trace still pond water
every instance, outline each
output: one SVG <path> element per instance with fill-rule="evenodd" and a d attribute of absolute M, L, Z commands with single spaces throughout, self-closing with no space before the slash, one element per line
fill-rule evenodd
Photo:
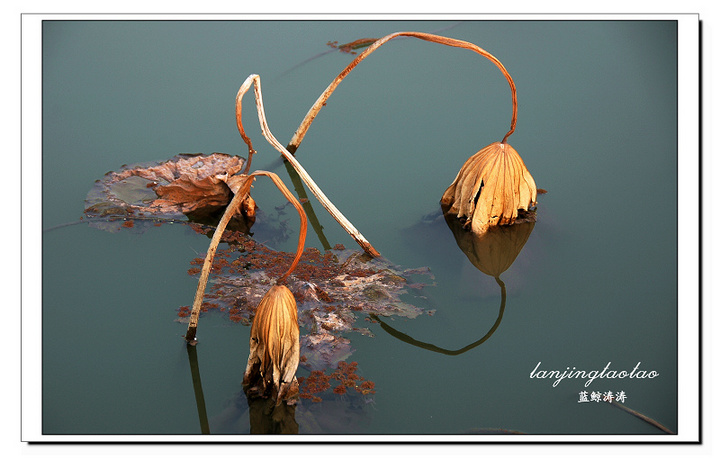
<path fill-rule="evenodd" d="M 355 312 L 356 326 L 367 332 L 343 332 L 351 347 L 342 359 L 357 363 L 357 373 L 375 385 L 373 394 L 324 392 L 321 403 L 302 398 L 293 416 L 300 434 L 464 434 L 518 432 L 530 434 L 663 434 L 655 427 L 605 402 L 579 402 L 582 391 L 627 395 L 624 404 L 677 432 L 677 250 L 676 23 L 669 21 L 46 21 L 43 25 L 43 250 L 42 427 L 47 435 L 250 434 L 250 414 L 241 384 L 248 351 L 249 326 L 229 320 L 227 312 L 212 311 L 201 317 L 195 354 L 187 354 L 178 308 L 191 304 L 198 280 L 187 272 L 193 259 L 204 253 L 210 240 L 180 222 L 145 229 L 105 229 L 82 221 L 85 198 L 96 180 L 126 164 L 165 160 L 181 153 L 247 154 L 234 119 L 234 96 L 248 74 L 260 74 L 270 129 L 286 144 L 315 99 L 353 57 L 328 47 L 326 42 L 378 37 L 397 31 L 435 32 L 475 43 L 500 59 L 517 82 L 519 109 L 517 130 L 509 141 L 518 151 L 541 189 L 536 224 L 513 264 L 500 277 L 506 289 L 470 262 L 440 214 L 438 200 L 465 160 L 481 148 L 502 138 L 510 125 L 509 85 L 492 63 L 471 52 L 412 39 L 391 40 L 349 74 L 316 119 L 296 156 L 335 205 L 398 270 L 429 268 L 422 290 L 408 288 L 403 300 L 424 310 L 417 318 L 385 317 L 383 322 L 417 341 L 456 351 L 494 331 L 483 343 L 455 356 L 416 346 L 389 333 L 363 311 Z M 259 180 L 252 192 L 261 212 L 252 235 L 276 250 L 295 250 L 297 217 L 268 181 Z M 250 97 L 245 98 L 245 126 L 258 151 L 252 168 L 273 170 L 291 184 L 277 153 L 261 136 Z M 655 370 L 657 378 L 597 379 L 585 388 L 585 379 L 545 380 L 533 370 L 602 370 L 610 363 L 609 371 Z M 311 201 L 329 244 L 359 249 L 311 195 Z M 310 230 L 306 246 L 324 249 L 320 236 Z"/>

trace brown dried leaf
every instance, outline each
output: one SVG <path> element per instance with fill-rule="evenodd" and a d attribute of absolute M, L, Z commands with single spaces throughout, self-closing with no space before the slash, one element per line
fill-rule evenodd
<path fill-rule="evenodd" d="M 86 198 L 86 215 L 94 216 L 121 215 L 125 213 L 132 213 L 139 216 L 152 216 L 156 217 L 186 215 L 194 218 L 207 216 L 227 206 L 232 197 L 232 192 L 224 180 L 228 175 L 232 176 L 242 170 L 245 160 L 239 157 L 220 153 L 207 154 L 180 154 L 167 161 L 159 163 L 138 164 L 120 171 L 107 173 L 103 179 L 97 182 Z M 252 224 L 255 210 L 254 201 L 249 197 L 244 202 L 242 211 L 246 219 L 243 223 Z"/>

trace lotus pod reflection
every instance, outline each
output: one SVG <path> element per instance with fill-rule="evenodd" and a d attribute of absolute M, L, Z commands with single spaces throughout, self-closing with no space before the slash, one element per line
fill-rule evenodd
<path fill-rule="evenodd" d="M 285 285 L 274 285 L 265 295 L 258 306 L 252 323 L 250 339 L 250 352 L 243 382 L 248 395 L 274 396 L 278 404 L 283 400 L 292 401 L 299 390 L 295 375 L 299 362 L 299 332 L 296 301 L 290 290 Z"/>
<path fill-rule="evenodd" d="M 465 220 L 465 227 L 469 225 L 473 232 L 479 234 L 483 233 L 491 226 L 513 224 L 517 218 L 524 218 L 536 206 L 537 190 L 534 180 L 517 151 L 507 143 L 496 142 L 484 148 L 468 159 L 441 198 L 441 203 L 445 212 Z"/>
<path fill-rule="evenodd" d="M 483 235 L 478 235 L 463 228 L 462 224 L 456 217 L 446 214 L 445 218 L 455 238 L 458 245 L 474 266 L 484 273 L 492 277 L 497 278 L 511 266 L 527 242 L 536 223 L 528 221 L 508 226 L 500 226 L 489 228 Z"/>

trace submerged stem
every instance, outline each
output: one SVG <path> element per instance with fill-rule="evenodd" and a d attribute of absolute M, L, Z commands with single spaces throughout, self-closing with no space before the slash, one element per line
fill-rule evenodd
<path fill-rule="evenodd" d="M 653 419 L 643 414 L 621 404 L 613 399 L 610 404 L 646 422 L 664 432 L 673 435 L 677 433 L 672 431 L 660 423 Z"/>
<path fill-rule="evenodd" d="M 432 34 L 416 32 L 396 32 L 379 39 L 360 54 L 338 75 L 315 102 L 296 131 L 287 147 L 288 151 L 294 154 L 308 130 L 312 122 L 340 82 L 364 59 L 382 45 L 394 38 L 402 36 L 412 37 L 453 47 L 457 47 L 471 50 L 490 60 L 498 67 L 509 83 L 512 95 L 512 115 L 510 129 L 501 142 L 505 143 L 508 137 L 514 132 L 517 119 L 517 103 L 516 88 L 512 78 L 504 66 L 496 57 L 474 44 L 469 42 Z"/>
<path fill-rule="evenodd" d="M 323 227 L 314 211 L 312 204 L 308 198 L 307 193 L 300 177 L 287 160 L 283 160 L 283 164 L 291 180 L 294 189 L 308 218 L 308 222 L 312 227 L 322 245 L 324 250 L 330 250 L 332 247 L 329 242 L 323 231 Z"/>

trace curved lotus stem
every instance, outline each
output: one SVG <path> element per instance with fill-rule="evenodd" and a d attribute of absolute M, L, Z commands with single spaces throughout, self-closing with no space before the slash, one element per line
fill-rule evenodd
<path fill-rule="evenodd" d="M 294 154 L 308 130 L 312 122 L 327 101 L 329 97 L 342 80 L 364 59 L 382 45 L 394 38 L 402 36 L 416 38 L 445 45 L 472 50 L 493 62 L 501 71 L 509 83 L 512 95 L 512 115 L 510 129 L 505 136 L 502 142 L 506 142 L 507 138 L 514 132 L 517 119 L 517 103 L 516 88 L 512 78 L 504 66 L 496 57 L 474 44 L 469 42 L 428 33 L 412 32 L 396 32 L 379 39 L 360 54 L 338 75 L 315 102 L 296 131 L 287 147 L 288 151 Z"/>
<path fill-rule="evenodd" d="M 331 215 L 355 240 L 367 253 L 374 257 L 380 257 L 379 253 L 330 201 L 300 164 L 288 150 L 282 146 L 272 133 L 269 128 L 265 114 L 261 91 L 260 78 L 257 74 L 252 74 L 245 81 L 240 88 L 236 97 L 236 119 L 241 135 L 248 145 L 251 151 L 253 151 L 250 143 L 242 127 L 242 109 L 241 102 L 244 95 L 254 83 L 256 107 L 263 135 L 270 144 L 278 150 L 293 167 L 311 191 Z"/>
<path fill-rule="evenodd" d="M 242 174 L 233 177 L 242 179 L 231 202 L 227 207 L 212 237 L 202 268 L 185 338 L 189 345 L 197 344 L 196 334 L 200 311 L 209 275 L 217 248 L 227 225 L 249 192 L 255 177 L 260 176 L 268 176 L 288 200 L 297 209 L 301 222 L 297 251 L 294 259 L 287 271 L 278 279 L 277 284 L 284 282 L 298 264 L 303 251 L 307 228 L 307 218 L 300 204 L 276 174 L 265 171 L 256 171 L 249 175 Z"/>
<path fill-rule="evenodd" d="M 298 244 L 295 257 L 285 274 L 282 275 L 277 281 L 278 284 L 283 283 L 296 267 L 303 253 L 307 230 L 307 217 L 302 207 L 299 202 L 287 188 L 279 177 L 275 173 L 258 170 L 253 173 L 253 175 L 261 175 L 269 177 L 286 198 L 296 209 L 300 217 L 301 223 L 300 231 L 298 240 Z"/>
<path fill-rule="evenodd" d="M 435 345 L 417 340 L 393 328 L 385 323 L 374 313 L 368 313 L 372 318 L 380 323 L 381 327 L 392 336 L 397 338 L 402 341 L 421 348 L 446 355 L 459 355 L 468 351 L 480 345 L 490 338 L 490 337 L 498 328 L 502 320 L 506 303 L 506 288 L 504 283 L 499 277 L 495 277 L 496 281 L 501 288 L 501 303 L 499 313 L 495 322 L 489 331 L 480 339 L 466 346 L 456 350 L 451 350 L 439 347 Z"/>

